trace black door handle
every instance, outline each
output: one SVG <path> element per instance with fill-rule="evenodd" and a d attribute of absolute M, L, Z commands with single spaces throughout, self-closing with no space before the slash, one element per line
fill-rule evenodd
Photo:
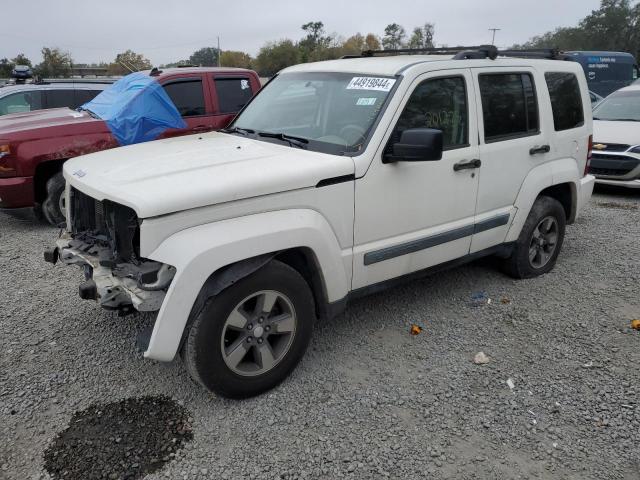
<path fill-rule="evenodd" d="M 481 160 L 479 159 L 474 159 L 470 161 L 463 161 L 456 163 L 453 167 L 454 171 L 458 171 L 468 169 L 472 169 L 479 168 L 481 165 Z"/>
<path fill-rule="evenodd" d="M 544 145 L 542 146 L 538 146 L 534 147 L 529 150 L 530 155 L 542 154 L 551 152 L 550 151 L 550 146 L 548 145 Z"/>

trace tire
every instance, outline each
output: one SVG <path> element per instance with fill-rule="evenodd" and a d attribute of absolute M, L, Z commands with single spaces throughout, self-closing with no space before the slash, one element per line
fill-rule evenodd
<path fill-rule="evenodd" d="M 532 278 L 549 272 L 554 268 L 563 243 L 566 225 L 566 216 L 564 208 L 556 199 L 545 196 L 540 196 L 536 200 L 522 229 L 511 256 L 505 260 L 504 267 L 507 274 L 517 279 Z"/>
<path fill-rule="evenodd" d="M 51 225 L 58 226 L 66 221 L 66 214 L 64 206 L 65 181 L 61 171 L 47 180 L 46 187 L 47 196 L 42 204 L 42 213 L 44 217 Z"/>
<path fill-rule="evenodd" d="M 277 386 L 294 370 L 304 354 L 310 341 L 315 317 L 314 301 L 310 288 L 302 276 L 294 269 L 278 261 L 271 261 L 263 267 L 214 296 L 207 298 L 201 311 L 192 313 L 194 317 L 181 353 L 188 371 L 195 380 L 206 388 L 222 396 L 230 398 L 247 398 L 260 394 Z M 267 314 L 262 313 L 273 300 L 273 306 Z M 258 306 L 260 301 L 268 305 L 264 310 Z"/>

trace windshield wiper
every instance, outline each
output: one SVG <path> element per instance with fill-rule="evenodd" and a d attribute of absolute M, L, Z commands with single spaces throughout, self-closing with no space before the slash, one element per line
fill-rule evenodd
<path fill-rule="evenodd" d="M 246 136 L 248 134 L 254 134 L 255 132 L 254 130 L 237 127 L 233 127 L 231 128 L 221 129 L 220 131 L 224 133 L 230 133 L 228 134 L 235 133 L 240 133 Z"/>
<path fill-rule="evenodd" d="M 85 108 L 80 107 L 76 110 L 80 112 L 86 112 L 93 118 L 97 119 L 101 119 L 99 116 L 90 110 Z"/>
<path fill-rule="evenodd" d="M 307 144 L 310 143 L 308 139 L 301 137 L 293 136 L 282 133 L 263 132 L 259 132 L 258 135 L 262 137 L 273 138 L 288 142 L 291 146 L 295 146 L 299 148 L 305 149 Z"/>

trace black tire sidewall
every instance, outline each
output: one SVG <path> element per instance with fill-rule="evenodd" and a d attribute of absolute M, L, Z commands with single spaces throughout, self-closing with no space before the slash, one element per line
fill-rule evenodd
<path fill-rule="evenodd" d="M 550 197 L 542 196 L 536 200 L 526 221 L 518 240 L 514 256 L 511 260 L 514 264 L 515 274 L 520 278 L 530 278 L 545 274 L 552 270 L 555 265 L 563 244 L 566 226 L 566 215 L 563 206 L 555 199 Z M 549 215 L 556 219 L 558 226 L 558 238 L 556 248 L 548 262 L 540 268 L 536 268 L 531 265 L 529 259 L 529 249 L 533 232 L 541 220 Z"/>
<path fill-rule="evenodd" d="M 57 226 L 66 221 L 65 218 L 59 207 L 60 196 L 64 194 L 66 184 L 61 171 L 53 176 L 47 181 L 46 186 L 47 196 L 42 205 L 42 212 L 46 220 L 52 225 Z"/>
<path fill-rule="evenodd" d="M 315 312 L 312 294 L 305 280 L 297 271 L 277 261 L 272 261 L 254 273 L 242 279 L 216 296 L 209 299 L 192 324 L 185 347 L 191 364 L 190 369 L 197 374 L 197 380 L 207 388 L 226 397 L 235 398 L 245 398 L 259 394 L 276 386 L 289 375 L 299 362 L 308 347 L 312 334 Z M 238 375 L 229 369 L 222 356 L 221 338 L 225 321 L 231 311 L 246 297 L 261 290 L 275 290 L 287 296 L 293 305 L 297 320 L 296 330 L 292 344 L 285 357 L 270 371 L 255 377 Z"/>

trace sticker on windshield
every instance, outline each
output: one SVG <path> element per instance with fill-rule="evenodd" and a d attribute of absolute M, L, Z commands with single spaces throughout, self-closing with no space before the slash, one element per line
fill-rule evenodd
<path fill-rule="evenodd" d="M 345 89 L 352 90 L 371 90 L 389 92 L 395 83 L 396 79 L 372 77 L 353 77 Z"/>
<path fill-rule="evenodd" d="M 374 98 L 358 98 L 356 105 L 361 106 L 370 106 L 374 105 L 377 99 L 378 98 L 372 97 Z"/>

